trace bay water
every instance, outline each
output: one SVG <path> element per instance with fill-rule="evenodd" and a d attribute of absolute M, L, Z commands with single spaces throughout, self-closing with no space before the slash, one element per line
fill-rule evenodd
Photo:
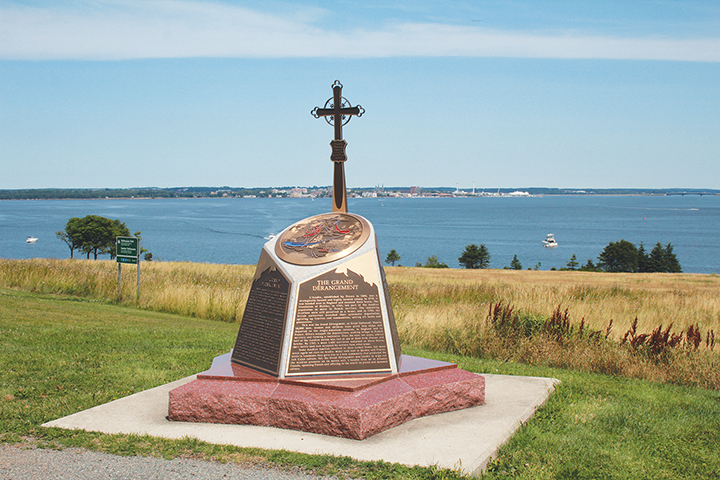
<path fill-rule="evenodd" d="M 349 211 L 367 218 L 375 227 L 382 259 L 394 248 L 401 257 L 399 264 L 407 266 L 424 263 L 431 254 L 452 268 L 460 268 L 458 259 L 467 244 L 485 244 L 491 254 L 491 268 L 508 267 L 515 254 L 524 268 L 564 268 L 574 253 L 581 266 L 590 259 L 597 264 L 597 257 L 609 242 L 624 239 L 637 245 L 642 241 L 649 252 L 656 243 L 672 244 L 685 273 L 720 273 L 720 196 L 582 196 L 415 198 L 349 198 Z M 68 218 L 98 215 L 125 222 L 131 232 L 142 231 L 142 246 L 151 251 L 155 260 L 240 264 L 256 264 L 262 246 L 270 237 L 299 220 L 331 210 L 330 199 L 244 198 L 140 199 L 0 201 L 0 258 L 69 258 L 69 248 L 54 234 L 64 229 Z M 544 248 L 542 241 L 548 233 L 553 233 L 559 244 L 556 248 Z M 28 236 L 39 238 L 35 244 L 25 243 Z"/>

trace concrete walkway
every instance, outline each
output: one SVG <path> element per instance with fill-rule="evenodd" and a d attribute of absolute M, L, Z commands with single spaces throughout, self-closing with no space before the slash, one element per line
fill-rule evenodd
<path fill-rule="evenodd" d="M 189 377 L 43 424 L 44 427 L 54 427 L 111 433 L 134 433 L 174 439 L 192 437 L 211 443 L 270 449 L 279 449 L 312 454 L 327 454 L 352 457 L 359 460 L 382 460 L 395 463 L 457 469 L 464 473 L 477 475 L 484 469 L 497 450 L 547 399 L 557 380 L 548 378 L 496 375 L 484 374 L 486 381 L 486 405 L 416 419 L 361 441 L 296 431 L 248 425 L 236 425 L 171 422 L 167 420 L 168 391 L 196 378 Z"/>

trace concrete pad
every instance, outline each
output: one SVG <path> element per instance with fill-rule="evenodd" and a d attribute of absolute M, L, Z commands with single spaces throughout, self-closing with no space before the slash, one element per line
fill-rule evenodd
<path fill-rule="evenodd" d="M 172 439 L 191 437 L 211 443 L 270 449 L 280 449 L 311 454 L 326 454 L 351 457 L 360 460 L 396 462 L 412 466 L 416 465 L 458 469 L 464 473 L 477 475 L 482 472 L 499 447 L 546 401 L 558 380 L 547 378 L 483 374 L 486 380 L 485 405 L 416 419 L 363 440 L 354 440 L 291 430 L 249 425 L 207 424 L 168 421 L 168 392 L 196 378 L 192 376 L 126 397 L 46 423 L 41 426 L 111 433 L 143 434 Z"/>

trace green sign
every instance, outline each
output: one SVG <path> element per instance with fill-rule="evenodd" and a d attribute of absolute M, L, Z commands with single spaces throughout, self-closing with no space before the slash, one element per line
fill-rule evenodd
<path fill-rule="evenodd" d="M 139 243 L 137 237 L 116 237 L 116 253 L 117 263 L 122 263 L 135 264 L 138 262 L 139 252 Z"/>

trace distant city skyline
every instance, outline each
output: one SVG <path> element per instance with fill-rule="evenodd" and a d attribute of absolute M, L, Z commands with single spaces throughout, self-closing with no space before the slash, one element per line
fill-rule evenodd
<path fill-rule="evenodd" d="M 509 1 L 501 4 L 468 2 L 348 2 L 210 1 L 200 0 L 94 1 L 0 0 L 0 189 L 213 186 L 331 185 L 330 126 L 309 114 L 332 96 L 331 83 L 341 80 L 345 99 L 367 111 L 344 127 L 348 159 L 346 170 L 348 187 L 400 185 L 470 189 L 543 187 L 586 189 L 631 188 L 720 189 L 720 5 L 705 1 L 633 2 Z"/>

